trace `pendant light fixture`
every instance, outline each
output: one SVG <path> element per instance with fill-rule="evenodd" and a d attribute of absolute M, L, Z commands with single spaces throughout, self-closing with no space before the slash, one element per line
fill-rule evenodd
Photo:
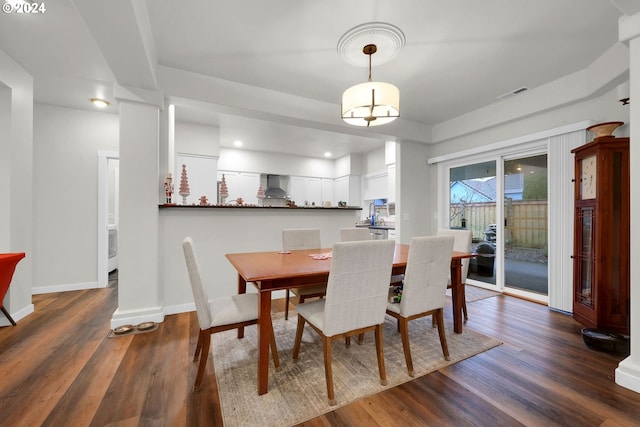
<path fill-rule="evenodd" d="M 399 97 L 399 91 L 397 87 L 391 84 L 382 82 L 373 82 L 371 76 L 371 56 L 376 53 L 378 47 L 374 44 L 367 44 L 363 49 L 364 54 L 369 56 L 369 67 L 368 82 L 356 85 L 349 88 L 343 93 L 342 102 L 342 117 L 346 123 L 358 126 L 375 126 L 389 123 L 398 118 L 400 114 Z"/>

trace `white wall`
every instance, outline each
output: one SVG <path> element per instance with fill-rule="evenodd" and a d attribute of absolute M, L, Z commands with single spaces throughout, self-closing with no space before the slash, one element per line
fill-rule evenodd
<path fill-rule="evenodd" d="M 220 158 L 218 164 L 218 170 L 229 170 L 270 174 L 291 175 L 309 177 L 334 178 L 334 161 L 327 159 L 320 159 L 288 155 L 284 154 L 268 153 L 236 149 L 225 148 L 221 148 L 220 153 Z"/>
<path fill-rule="evenodd" d="M 33 285 L 37 292 L 45 292 L 49 288 L 62 286 L 67 289 L 95 287 L 97 282 L 97 228 L 98 150 L 118 151 L 118 115 L 39 104 L 35 104 L 34 117 L 34 218 L 33 222 L 34 244 L 34 264 Z"/>
<path fill-rule="evenodd" d="M 218 127 L 201 125 L 181 122 L 175 122 L 175 153 L 186 153 L 217 157 L 220 153 L 220 139 L 219 135 L 220 131 Z M 180 165 L 176 165 L 177 170 Z"/>
<path fill-rule="evenodd" d="M 4 172 L 0 187 L 4 203 L 0 203 L 0 252 L 25 252 L 28 256 L 19 263 L 14 273 L 12 282 L 4 301 L 4 306 L 16 321 L 24 317 L 33 311 L 31 300 L 31 291 L 33 264 L 32 238 L 33 196 L 32 174 L 33 168 L 33 79 L 14 61 L 0 50 L 0 85 L 3 89 L 1 113 L 3 116 L 2 121 L 11 131 L 0 134 L 0 167 Z M 0 325 L 9 324 L 3 320 Z"/>
<path fill-rule="evenodd" d="M 630 109 L 617 101 L 615 88 L 599 96 L 576 104 L 564 106 L 486 129 L 480 130 L 472 134 L 455 138 L 430 146 L 430 158 L 457 152 L 491 143 L 508 140 L 513 138 L 536 133 L 549 129 L 557 128 L 586 120 L 592 120 L 597 123 L 611 121 L 622 121 L 628 124 L 615 131 L 615 136 L 628 136 L 629 129 Z"/>
<path fill-rule="evenodd" d="M 353 226 L 355 214 L 360 211 L 336 209 L 327 212 L 321 209 L 261 209 L 257 210 L 249 208 L 231 209 L 202 209 L 172 208 L 160 210 L 160 279 L 164 292 L 165 314 L 193 310 L 193 300 L 190 288 L 181 245 L 184 238 L 189 235 L 194 239 L 205 286 L 210 298 L 227 296 L 237 292 L 237 273 L 225 257 L 227 253 L 279 250 L 282 244 L 281 233 L 282 228 L 320 228 L 322 246 L 327 248 L 340 239 L 339 232 L 340 228 Z M 273 297 L 284 297 L 280 292 Z M 253 287 L 248 287 L 248 291 L 254 291 Z"/>
<path fill-rule="evenodd" d="M 385 146 L 380 148 L 369 152 L 364 155 L 364 168 L 363 175 L 377 174 L 382 173 L 386 173 L 387 169 L 385 159 L 386 155 Z"/>
<path fill-rule="evenodd" d="M 396 242 L 408 244 L 412 237 L 433 234 L 434 230 L 429 228 L 430 212 L 436 210 L 437 198 L 430 193 L 429 188 L 433 185 L 427 164 L 429 147 L 424 144 L 408 141 L 401 141 L 397 149 L 397 161 L 396 186 L 397 190 L 396 199 Z"/>

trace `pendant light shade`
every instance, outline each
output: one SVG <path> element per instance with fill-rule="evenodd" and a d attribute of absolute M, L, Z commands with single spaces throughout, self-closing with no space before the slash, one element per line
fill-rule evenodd
<path fill-rule="evenodd" d="M 397 87 L 391 84 L 382 82 L 367 82 L 350 87 L 344 93 L 342 99 L 342 117 L 344 121 L 352 125 L 361 126 L 375 126 L 389 123 L 396 119 L 400 115 L 399 98 L 399 91 Z"/>
<path fill-rule="evenodd" d="M 388 83 L 371 81 L 371 55 L 375 53 L 377 49 L 376 45 L 370 44 L 363 48 L 363 53 L 369 56 L 369 77 L 368 82 L 349 87 L 343 94 L 342 100 L 341 115 L 344 121 L 352 125 L 361 126 L 375 126 L 389 123 L 399 117 L 400 113 L 400 95 L 397 87 Z"/>

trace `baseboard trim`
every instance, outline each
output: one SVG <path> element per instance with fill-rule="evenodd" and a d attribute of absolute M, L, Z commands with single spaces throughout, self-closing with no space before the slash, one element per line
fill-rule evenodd
<path fill-rule="evenodd" d="M 105 286 L 101 286 L 96 282 L 86 282 L 82 283 L 78 283 L 60 285 L 40 286 L 36 287 L 32 287 L 32 295 L 41 294 L 82 290 L 91 289 L 102 288 Z"/>
<path fill-rule="evenodd" d="M 194 311 L 196 310 L 195 305 L 195 303 L 188 303 L 184 304 L 169 306 L 164 307 L 163 311 L 165 315 L 170 315 L 177 314 Z"/>
<path fill-rule="evenodd" d="M 22 319 L 26 317 L 34 312 L 34 304 L 30 304 L 15 312 L 9 312 L 14 321 L 17 323 Z M 9 320 L 4 314 L 5 313 L 0 313 L 0 327 L 9 326 L 13 326 Z"/>
<path fill-rule="evenodd" d="M 640 366 L 632 362 L 631 357 L 628 357 L 620 362 L 619 366 L 615 371 L 615 382 L 619 385 L 635 392 L 640 393 Z"/>
<path fill-rule="evenodd" d="M 113 329 L 125 325 L 135 325 L 146 322 L 153 322 L 160 323 L 164 321 L 164 312 L 162 307 L 158 306 L 157 307 L 147 308 L 139 310 L 135 310 L 123 311 L 117 308 L 111 319 L 111 329 Z"/>

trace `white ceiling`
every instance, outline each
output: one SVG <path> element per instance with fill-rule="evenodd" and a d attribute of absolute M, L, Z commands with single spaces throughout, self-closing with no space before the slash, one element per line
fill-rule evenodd
<path fill-rule="evenodd" d="M 342 91 L 352 85 L 366 81 L 368 70 L 345 63 L 335 50 L 340 37 L 353 27 L 368 22 L 387 22 L 402 29 L 407 43 L 392 61 L 373 68 L 372 79 L 394 83 L 401 91 L 401 127 L 435 125 L 496 102 L 498 96 L 523 86 L 532 89 L 588 67 L 618 41 L 618 17 L 639 9 L 637 0 L 458 0 L 454 1 L 434 0 L 273 0 L 260 2 L 253 0 L 146 0 L 91 1 L 87 0 L 57 0 L 45 3 L 45 14 L 0 14 L 0 48 L 33 76 L 36 102 L 91 109 L 87 99 L 98 95 L 113 100 L 113 83 L 165 92 L 158 82 L 157 65 L 161 65 L 335 105 L 335 120 L 340 123 L 339 112 Z M 337 126 L 315 129 L 293 119 L 276 122 L 197 103 L 184 102 L 176 108 L 177 120 L 220 126 L 221 146 L 230 146 L 235 139 L 243 139 L 246 148 L 322 157 L 327 149 L 337 156 L 381 146 L 388 137 L 380 127 L 358 132 L 336 132 Z M 117 112 L 117 102 L 111 102 L 110 111 Z"/>

